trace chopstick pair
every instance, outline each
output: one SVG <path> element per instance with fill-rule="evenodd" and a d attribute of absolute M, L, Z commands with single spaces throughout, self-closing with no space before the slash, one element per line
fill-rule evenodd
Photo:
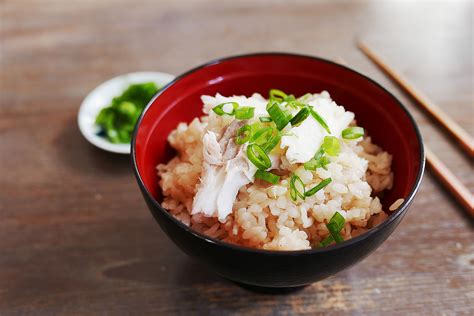
<path fill-rule="evenodd" d="M 443 111 L 406 80 L 391 67 L 378 55 L 366 45 L 362 42 L 358 42 L 358 48 L 373 62 L 381 69 L 409 95 L 429 114 L 450 133 L 451 136 L 456 139 L 461 148 L 468 154 L 471 159 L 474 155 L 474 142 L 469 134 Z M 441 182 L 453 195 L 460 204 L 467 210 L 471 217 L 474 217 L 474 199 L 472 194 L 433 152 L 425 144 L 424 146 L 428 165 Z"/>

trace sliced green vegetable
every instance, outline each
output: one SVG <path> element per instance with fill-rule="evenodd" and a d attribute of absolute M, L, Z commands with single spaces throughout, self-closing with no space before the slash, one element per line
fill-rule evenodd
<path fill-rule="evenodd" d="M 135 115 L 138 110 L 139 112 L 139 110 L 135 104 L 131 102 L 125 101 L 119 104 L 117 108 L 119 112 L 127 117 L 133 118 Z"/>
<path fill-rule="evenodd" d="M 292 95 L 288 95 L 284 100 L 284 101 L 289 103 L 293 101 L 297 101 L 296 100 L 295 96 L 291 94 Z"/>
<path fill-rule="evenodd" d="M 329 245 L 333 242 L 334 242 L 334 238 L 330 235 L 329 235 L 321 241 L 319 245 L 321 247 L 325 247 Z"/>
<path fill-rule="evenodd" d="M 220 116 L 225 115 L 234 115 L 236 110 L 239 106 L 240 105 L 236 102 L 224 102 L 226 103 L 222 103 L 216 106 L 212 109 L 216 114 Z M 232 105 L 232 109 L 229 113 L 229 111 L 226 112 L 224 109 L 225 106 L 229 104 L 230 105 Z"/>
<path fill-rule="evenodd" d="M 329 127 L 326 122 L 313 108 L 314 107 L 309 106 L 308 107 L 310 110 L 310 112 L 313 117 L 326 131 L 329 135 L 331 133 Z"/>
<path fill-rule="evenodd" d="M 259 145 L 255 144 L 250 144 L 247 148 L 247 156 L 250 161 L 259 169 L 263 170 L 267 169 L 271 167 L 271 161 L 267 154 L 265 152 Z"/>
<path fill-rule="evenodd" d="M 277 146 L 281 139 L 281 137 L 280 133 L 277 132 L 277 133 L 271 136 L 270 138 L 262 147 L 267 154 L 269 153 Z"/>
<path fill-rule="evenodd" d="M 276 184 L 279 182 L 280 178 L 281 177 L 270 172 L 262 170 L 257 170 L 254 176 L 259 179 L 263 180 L 272 184 Z"/>
<path fill-rule="evenodd" d="M 150 100 L 159 90 L 155 83 L 151 82 L 146 83 L 132 84 L 119 96 L 113 98 L 111 104 L 107 107 L 101 110 L 96 118 L 95 122 L 100 128 L 99 135 L 105 135 L 110 142 L 115 143 L 130 143 L 132 134 L 137 120 L 146 105 Z"/>
<path fill-rule="evenodd" d="M 322 148 L 324 151 L 326 153 L 331 156 L 337 156 L 340 152 L 340 144 L 338 138 L 337 138 L 333 136 L 326 136 L 324 139 L 322 146 Z"/>
<path fill-rule="evenodd" d="M 278 89 L 271 89 L 269 92 L 269 96 L 270 100 L 276 100 L 280 102 L 284 101 L 288 96 L 286 93 Z"/>
<path fill-rule="evenodd" d="M 237 131 L 236 142 L 236 143 L 240 145 L 245 143 L 250 140 L 252 129 L 250 125 L 247 124 L 243 126 Z"/>
<path fill-rule="evenodd" d="M 330 160 L 323 154 L 325 154 L 324 149 L 320 148 L 313 158 L 304 164 L 304 168 L 307 170 L 311 170 L 314 171 L 318 168 L 322 168 L 326 170 L 327 170 L 327 164 L 331 163 L 330 162 Z"/>
<path fill-rule="evenodd" d="M 303 107 L 290 121 L 291 125 L 293 126 L 297 126 L 303 122 L 310 114 L 310 110 L 306 107 Z"/>
<path fill-rule="evenodd" d="M 340 213 L 336 212 L 331 218 L 329 222 L 326 225 L 331 235 L 336 242 L 337 243 L 343 242 L 344 240 L 340 233 L 345 224 L 345 220 L 343 216 Z"/>
<path fill-rule="evenodd" d="M 342 131 L 342 137 L 345 139 L 356 139 L 361 137 L 364 136 L 364 129 L 361 127 L 357 127 L 351 127 L 347 128 Z"/>
<path fill-rule="evenodd" d="M 262 122 L 272 122 L 272 121 L 271 117 L 259 117 L 259 121 Z"/>
<path fill-rule="evenodd" d="M 321 181 L 321 182 L 314 187 L 308 191 L 305 192 L 305 196 L 308 197 L 309 197 L 315 194 L 322 189 L 328 185 L 332 180 L 331 178 L 328 178 Z"/>
<path fill-rule="evenodd" d="M 303 182 L 300 177 L 295 174 L 294 173 L 291 177 L 290 182 L 290 196 L 294 202 L 295 201 L 297 200 L 297 196 L 304 200 L 305 198 L 305 187 Z"/>
<path fill-rule="evenodd" d="M 267 126 L 259 129 L 253 132 L 249 141 L 252 143 L 256 143 L 259 145 L 261 145 L 265 143 L 270 139 L 273 134 L 273 128 L 269 126 Z"/>
<path fill-rule="evenodd" d="M 239 107 L 236 109 L 235 110 L 235 118 L 240 120 L 244 120 L 253 118 L 254 114 L 254 107 L 250 107 L 242 106 L 244 107 Z"/>
<path fill-rule="evenodd" d="M 291 117 L 281 109 L 278 103 L 274 102 L 267 108 L 267 112 L 268 112 L 271 118 L 276 125 L 278 130 L 282 130 L 290 121 Z"/>

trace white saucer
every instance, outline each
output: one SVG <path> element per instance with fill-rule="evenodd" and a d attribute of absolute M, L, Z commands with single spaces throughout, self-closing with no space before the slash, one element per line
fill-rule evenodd
<path fill-rule="evenodd" d="M 114 144 L 110 142 L 104 137 L 98 135 L 100 128 L 95 124 L 95 120 L 101 109 L 108 106 L 114 97 L 121 95 L 130 84 L 149 82 L 153 82 L 160 88 L 167 84 L 175 78 L 173 75 L 160 72 L 136 72 L 117 76 L 103 83 L 90 92 L 83 101 L 80 107 L 78 115 L 78 123 L 80 131 L 87 140 L 94 145 L 104 150 L 111 152 L 125 154 L 130 154 L 131 144 Z"/>

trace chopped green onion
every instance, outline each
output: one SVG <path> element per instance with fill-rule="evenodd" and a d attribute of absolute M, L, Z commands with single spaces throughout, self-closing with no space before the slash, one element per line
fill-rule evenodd
<path fill-rule="evenodd" d="M 271 117 L 259 117 L 260 122 L 272 122 L 272 121 Z"/>
<path fill-rule="evenodd" d="M 236 102 L 226 102 L 218 105 L 212 109 L 217 115 L 221 116 L 226 114 L 229 115 L 234 115 L 235 111 L 239 106 L 240 105 Z M 224 106 L 226 105 L 228 104 L 232 105 L 232 110 L 233 111 L 229 112 L 224 111 Z"/>
<path fill-rule="evenodd" d="M 278 130 L 282 130 L 290 121 L 291 117 L 284 112 L 280 107 L 278 103 L 272 103 L 267 109 L 267 111 L 272 119 L 276 125 Z"/>
<path fill-rule="evenodd" d="M 286 102 L 285 107 L 289 107 L 295 109 L 297 109 L 301 107 L 305 107 L 303 106 L 305 105 L 295 100 L 286 101 L 285 99 Z"/>
<path fill-rule="evenodd" d="M 245 143 L 250 139 L 251 135 L 252 129 L 250 125 L 247 124 L 243 126 L 237 131 L 236 143 L 240 145 Z"/>
<path fill-rule="evenodd" d="M 327 166 L 330 162 L 330 160 L 325 156 L 324 156 L 319 159 L 312 158 L 312 159 L 305 163 L 304 164 L 304 168 L 307 170 L 315 171 L 318 168 L 322 168 L 326 170 L 327 170 Z"/>
<path fill-rule="evenodd" d="M 277 145 L 280 141 L 281 137 L 280 133 L 277 132 L 276 134 L 271 136 L 270 138 L 262 147 L 266 153 L 270 153 Z"/>
<path fill-rule="evenodd" d="M 240 120 L 244 120 L 253 118 L 255 109 L 252 107 L 242 106 L 244 107 L 239 107 L 236 109 L 235 110 L 235 118 Z"/>
<path fill-rule="evenodd" d="M 269 126 L 265 127 L 264 127 L 257 130 L 253 133 L 249 141 L 252 143 L 256 143 L 260 145 L 266 142 L 270 139 L 273 134 L 273 128 Z"/>
<path fill-rule="evenodd" d="M 290 181 L 290 196 L 294 202 L 295 200 L 296 202 L 298 195 L 301 199 L 305 200 L 305 187 L 303 182 L 300 177 L 294 174 L 293 174 Z"/>
<path fill-rule="evenodd" d="M 291 125 L 293 126 L 297 126 L 303 122 L 310 114 L 310 113 L 309 109 L 305 107 L 306 108 L 302 108 L 290 121 Z"/>
<path fill-rule="evenodd" d="M 269 92 L 270 101 L 271 100 L 279 100 L 280 102 L 284 100 L 288 97 L 288 95 L 282 91 L 277 89 L 271 89 Z"/>
<path fill-rule="evenodd" d="M 114 97 L 109 105 L 100 111 L 94 123 L 100 127 L 98 135 L 106 137 L 111 143 L 130 143 L 132 133 L 139 116 L 146 105 L 159 89 L 154 82 L 131 84 L 121 95 Z"/>
<path fill-rule="evenodd" d="M 118 104 L 117 110 L 122 114 L 132 120 L 133 120 L 134 117 L 137 111 L 137 108 L 135 104 L 134 103 L 127 101 L 125 101 Z"/>
<path fill-rule="evenodd" d="M 330 162 L 329 158 L 328 158 L 325 156 L 321 157 L 318 161 L 318 165 L 320 165 L 320 167 L 328 171 L 327 166 Z"/>
<path fill-rule="evenodd" d="M 342 236 L 341 237 L 340 232 L 344 226 L 345 222 L 344 218 L 340 213 L 336 212 L 331 218 L 328 224 L 326 224 L 327 227 L 331 235 L 336 242 L 337 243 L 343 242 L 344 240 Z"/>
<path fill-rule="evenodd" d="M 284 101 L 288 102 L 288 103 L 293 101 L 297 101 L 296 100 L 295 96 L 291 94 L 292 95 L 288 95 L 285 99 Z"/>
<path fill-rule="evenodd" d="M 337 226 L 334 226 L 336 229 L 340 231 L 344 227 L 345 223 L 345 219 L 344 218 L 339 212 L 335 212 L 335 213 L 331 218 L 329 222 L 329 224 L 333 223 Z"/>
<path fill-rule="evenodd" d="M 265 127 L 265 125 L 259 122 L 256 122 L 252 124 L 251 123 L 252 133 L 253 134 L 259 130 Z"/>
<path fill-rule="evenodd" d="M 364 129 L 361 127 L 357 127 L 351 127 L 347 128 L 342 131 L 342 137 L 345 139 L 356 139 L 361 137 L 364 136 Z"/>
<path fill-rule="evenodd" d="M 337 156 L 340 152 L 340 144 L 338 138 L 337 138 L 333 136 L 326 136 L 324 139 L 322 146 L 323 150 L 329 155 L 332 156 Z"/>
<path fill-rule="evenodd" d="M 265 170 L 271 167 L 271 161 L 267 154 L 265 152 L 259 145 L 255 144 L 250 144 L 247 149 L 247 156 L 250 161 L 259 169 Z"/>
<path fill-rule="evenodd" d="M 308 191 L 305 192 L 305 196 L 308 197 L 309 197 L 315 194 L 329 184 L 332 180 L 331 178 L 329 178 L 322 180 L 320 183 Z"/>
<path fill-rule="evenodd" d="M 305 106 L 307 105 L 296 100 L 291 100 L 293 101 L 289 101 L 286 105 L 288 107 L 294 108 L 295 109 L 307 107 Z"/>
<path fill-rule="evenodd" d="M 323 148 L 320 148 L 320 149 L 315 155 L 312 159 L 305 163 L 304 162 L 304 167 L 306 170 L 310 170 L 314 171 L 318 168 L 322 168 L 326 170 L 328 170 L 327 169 L 326 165 L 330 163 L 330 160 L 325 156 L 324 155 L 325 153 Z"/>
<path fill-rule="evenodd" d="M 310 106 L 309 105 L 310 112 L 313 117 L 326 131 L 329 135 L 331 133 L 329 127 L 323 118 Z"/>
<path fill-rule="evenodd" d="M 257 170 L 254 176 L 256 178 L 263 180 L 272 184 L 276 184 L 279 182 L 280 178 L 281 177 L 270 172 L 262 170 Z"/>
<path fill-rule="evenodd" d="M 321 241 L 319 245 L 321 247 L 325 247 L 329 245 L 333 242 L 334 242 L 334 238 L 330 235 L 328 236 Z"/>
<path fill-rule="evenodd" d="M 305 170 L 310 170 L 315 171 L 318 167 L 318 161 L 314 158 L 311 159 L 303 164 Z"/>

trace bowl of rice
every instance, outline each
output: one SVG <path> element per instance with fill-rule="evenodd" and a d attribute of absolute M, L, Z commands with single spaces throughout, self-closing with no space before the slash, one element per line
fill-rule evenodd
<path fill-rule="evenodd" d="M 404 217 L 420 185 L 424 169 L 424 155 L 421 135 L 411 115 L 395 97 L 374 81 L 347 67 L 316 57 L 282 53 L 260 53 L 216 60 L 194 69 L 178 77 L 155 96 L 143 112 L 137 124 L 132 143 L 132 157 L 136 178 L 147 205 L 163 231 L 187 254 L 203 263 L 218 274 L 232 281 L 259 287 L 280 288 L 304 286 L 332 275 L 362 260 L 386 240 Z"/>

